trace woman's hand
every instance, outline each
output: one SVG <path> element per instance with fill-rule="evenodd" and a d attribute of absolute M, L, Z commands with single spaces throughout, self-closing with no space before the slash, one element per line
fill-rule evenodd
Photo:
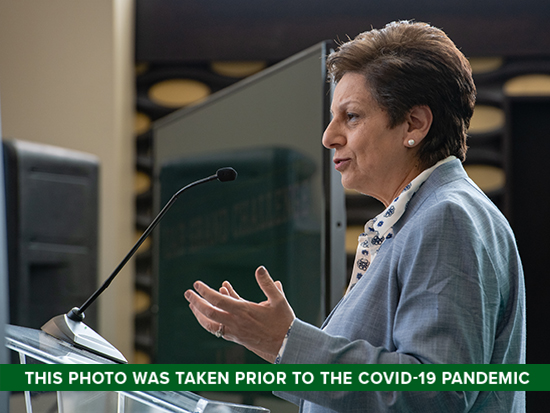
<path fill-rule="evenodd" d="M 254 303 L 241 298 L 228 281 L 224 281 L 219 292 L 199 281 L 195 282 L 194 287 L 195 291 L 191 290 L 186 291 L 185 298 L 190 302 L 190 307 L 198 321 L 206 330 L 214 334 L 219 331 L 223 332 L 223 338 L 235 342 L 244 346 L 269 362 L 274 362 L 288 329 L 295 317 L 294 313 L 285 296 L 280 281 L 274 282 L 263 265 L 257 269 L 255 275 L 258 284 L 268 299 L 260 303 Z"/>

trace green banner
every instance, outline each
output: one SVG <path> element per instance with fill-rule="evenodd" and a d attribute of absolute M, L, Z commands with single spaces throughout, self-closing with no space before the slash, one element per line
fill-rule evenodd
<path fill-rule="evenodd" d="M 240 365 L 166 364 L 144 365 L 73 365 L 29 364 L 25 365 L 0 365 L 0 391 L 223 391 L 378 391 L 546 391 L 550 390 L 550 365 L 545 364 L 523 365 L 312 365 L 308 364 L 292 365 Z"/>

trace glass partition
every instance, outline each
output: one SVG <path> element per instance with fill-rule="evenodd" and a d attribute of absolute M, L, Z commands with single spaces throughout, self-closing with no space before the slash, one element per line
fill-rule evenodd
<path fill-rule="evenodd" d="M 154 237 L 153 283 L 155 363 L 258 363 L 263 361 L 238 345 L 217 339 L 199 326 L 182 295 L 198 278 L 217 289 L 224 280 L 229 280 L 242 297 L 254 301 L 263 301 L 265 297 L 255 282 L 254 271 L 260 265 L 266 266 L 273 278 L 281 281 L 288 299 L 298 318 L 319 326 L 327 313 L 341 297 L 345 287 L 345 224 L 344 193 L 331 161 L 331 153 L 322 146 L 322 134 L 329 120 L 331 89 L 326 77 L 325 60 L 329 45 L 321 43 L 215 94 L 201 104 L 178 111 L 156 122 L 153 128 L 154 158 L 154 205 L 157 212 L 177 190 L 193 181 L 212 175 L 221 167 L 234 167 L 238 173 L 237 181 L 202 185 L 183 194 L 165 217 Z"/>

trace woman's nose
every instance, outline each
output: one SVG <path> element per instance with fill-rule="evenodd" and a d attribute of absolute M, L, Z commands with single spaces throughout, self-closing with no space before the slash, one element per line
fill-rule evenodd
<path fill-rule="evenodd" d="M 322 143 L 326 148 L 331 149 L 341 145 L 345 144 L 345 138 L 339 130 L 337 121 L 333 118 L 325 130 L 322 139 Z"/>

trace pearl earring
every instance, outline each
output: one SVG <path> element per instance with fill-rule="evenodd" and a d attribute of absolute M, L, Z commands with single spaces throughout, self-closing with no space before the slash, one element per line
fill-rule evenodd
<path fill-rule="evenodd" d="M 413 146 L 415 145 L 415 141 L 413 139 L 409 139 L 411 140 L 408 140 L 408 145 L 412 147 Z"/>

